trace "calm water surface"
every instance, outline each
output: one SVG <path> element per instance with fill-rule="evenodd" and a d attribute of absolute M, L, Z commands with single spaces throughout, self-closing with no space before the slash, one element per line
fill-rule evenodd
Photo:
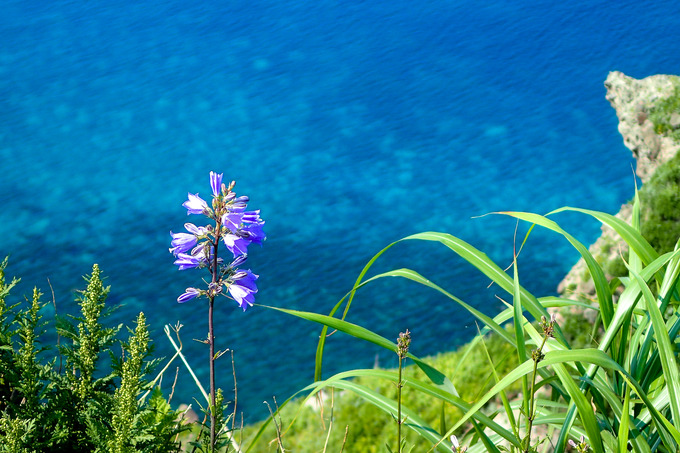
<path fill-rule="evenodd" d="M 141 309 L 147 314 L 159 354 L 172 354 L 162 326 L 181 322 L 185 352 L 206 385 L 206 346 L 192 340 L 206 337 L 206 304 L 177 304 L 174 299 L 188 286 L 199 284 L 200 272 L 177 272 L 168 251 L 170 230 L 179 231 L 188 219 L 181 205 L 189 191 L 209 195 L 208 171 L 222 171 L 266 218 L 268 238 L 264 247 L 253 251 L 249 264 L 260 275 L 258 303 L 327 313 L 349 288 L 368 259 L 390 242 L 418 231 L 437 230 L 463 237 L 504 265 L 511 259 L 514 221 L 496 216 L 472 218 L 496 210 L 527 210 L 543 213 L 567 204 L 613 212 L 633 194 L 630 155 L 617 131 L 617 118 L 604 97 L 607 72 L 617 69 L 638 78 L 657 73 L 680 73 L 677 52 L 679 10 L 674 2 L 574 2 L 556 6 L 551 2 L 487 2 L 482 6 L 460 1 L 406 1 L 182 2 L 52 2 L 8 0 L 0 18 L 0 255 L 11 255 L 9 274 L 23 277 L 16 300 L 36 285 L 50 296 L 50 279 L 59 313 L 74 312 L 73 294 L 96 261 L 112 286 L 109 302 L 118 308 L 110 322 L 130 323 Z M 235 350 L 240 406 L 251 420 L 267 413 L 262 401 L 276 395 L 280 400 L 311 381 L 318 327 L 259 307 L 242 314 L 226 299 L 216 314 L 218 347 Z M 349 318 L 392 339 L 408 327 L 413 333 L 413 351 L 420 356 L 451 349 L 476 333 L 471 317 L 433 292 L 391 278 L 360 291 Z M 412 243 L 396 247 L 376 264 L 376 270 L 412 267 L 483 311 L 494 314 L 500 303 L 484 278 L 437 245 Z M 577 257 L 565 241 L 540 231 L 533 236 L 520 264 L 522 283 L 540 295 L 550 294 Z M 396 363 L 391 355 L 338 334 L 329 341 L 329 371 Z M 558 219 L 588 244 L 596 238 L 600 227 L 577 216 Z M 198 394 L 185 370 L 181 370 L 175 401 L 189 401 Z M 221 386 L 231 388 L 230 363 L 224 359 L 219 368 Z"/>

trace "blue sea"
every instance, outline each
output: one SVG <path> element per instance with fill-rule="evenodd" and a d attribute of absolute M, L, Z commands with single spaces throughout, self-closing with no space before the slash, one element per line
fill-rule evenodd
<path fill-rule="evenodd" d="M 450 233 L 474 244 L 503 266 L 511 262 L 515 221 L 504 216 L 482 214 L 505 209 L 544 213 L 567 204 L 614 213 L 633 195 L 632 157 L 617 130 L 618 121 L 605 96 L 604 80 L 613 69 L 637 78 L 659 73 L 680 73 L 678 52 L 680 12 L 676 2 L 604 1 L 358 1 L 92 1 L 5 0 L 0 17 L 0 255 L 11 256 L 7 273 L 24 279 L 12 297 L 19 302 L 36 285 L 44 292 L 45 317 L 76 312 L 75 291 L 84 287 L 83 277 L 98 262 L 111 287 L 109 304 L 117 308 L 107 323 L 131 325 L 139 310 L 146 313 L 158 354 L 170 357 L 173 352 L 162 327 L 180 322 L 184 353 L 207 388 L 207 348 L 200 341 L 207 335 L 207 305 L 200 300 L 178 305 L 177 296 L 207 276 L 199 270 L 178 272 L 168 251 L 170 234 L 192 219 L 181 206 L 189 192 L 210 196 L 209 171 L 237 181 L 236 193 L 250 196 L 250 209 L 261 209 L 268 237 L 262 248 L 253 247 L 248 265 L 259 276 L 258 304 L 327 313 L 351 287 L 365 263 L 387 244 L 410 234 L 431 230 Z M 319 326 L 258 306 L 242 313 L 231 300 L 221 299 L 216 312 L 217 348 L 234 351 L 239 409 L 251 421 L 268 413 L 262 401 L 282 400 L 312 381 Z M 388 278 L 360 290 L 347 318 L 394 340 L 406 328 L 413 333 L 412 352 L 422 356 L 456 348 L 478 331 L 471 316 L 436 293 L 408 282 Z M 396 246 L 376 263 L 374 273 L 398 267 L 411 267 L 488 314 L 497 313 L 505 296 L 477 271 L 437 244 L 410 242 Z M 520 256 L 520 281 L 537 295 L 550 295 L 578 257 L 563 238 L 537 230 Z M 329 341 L 325 373 L 374 365 L 395 366 L 396 358 L 376 347 L 337 333 Z M 599 236 L 599 225 L 582 216 L 555 218 L 586 244 Z M 190 402 L 200 394 L 180 362 L 173 403 Z M 230 359 L 218 363 L 218 385 L 233 389 Z M 175 374 L 174 364 L 162 382 L 168 394 Z"/>

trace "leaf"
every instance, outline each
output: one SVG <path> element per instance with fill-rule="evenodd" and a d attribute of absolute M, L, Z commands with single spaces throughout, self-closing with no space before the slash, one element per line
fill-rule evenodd
<path fill-rule="evenodd" d="M 592 255 L 584 245 L 564 230 L 555 222 L 543 216 L 537 214 L 521 212 L 499 212 L 498 214 L 506 215 L 539 225 L 563 235 L 581 255 L 585 261 L 594 283 L 605 327 L 610 323 L 613 313 L 613 304 L 611 291 L 603 271 Z"/>
<path fill-rule="evenodd" d="M 315 313 L 293 310 L 261 305 L 262 307 L 278 311 L 307 320 L 319 323 L 347 334 L 359 339 L 370 342 L 384 348 L 393 351 L 396 355 L 397 347 L 395 343 L 363 327 L 332 317 Z M 441 387 L 451 393 L 457 395 L 457 392 L 452 382 L 442 373 L 409 352 L 408 356 L 428 377 L 434 384 Z"/>

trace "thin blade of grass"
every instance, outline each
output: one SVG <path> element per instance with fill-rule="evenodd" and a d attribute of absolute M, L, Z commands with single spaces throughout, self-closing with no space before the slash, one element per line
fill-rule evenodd
<path fill-rule="evenodd" d="M 426 232 L 409 236 L 401 240 L 421 240 L 438 242 L 444 245 L 453 251 L 479 270 L 496 284 L 509 294 L 513 294 L 514 290 L 513 279 L 508 275 L 495 263 L 485 254 L 470 244 L 454 236 L 444 233 L 430 232 Z M 547 311 L 541 306 L 533 295 L 522 287 L 520 291 L 523 307 L 536 319 L 540 319 L 541 316 L 547 315 Z"/>
<path fill-rule="evenodd" d="M 498 214 L 506 215 L 538 225 L 556 232 L 565 237 L 580 254 L 583 258 L 591 275 L 596 290 L 598 301 L 602 314 L 605 327 L 609 324 L 613 315 L 613 304 L 611 291 L 607 280 L 602 269 L 585 246 L 564 230 L 555 222 L 541 215 L 531 213 L 519 212 L 509 212 L 499 212 Z"/>
<path fill-rule="evenodd" d="M 500 453 L 500 451 L 495 445 L 493 441 L 488 437 L 484 431 L 473 418 L 471 421 L 476 432 L 487 451 L 487 452 Z"/>
<path fill-rule="evenodd" d="M 619 417 L 620 421 L 619 431 L 618 429 L 619 453 L 627 452 L 628 438 L 629 434 L 630 414 L 630 393 L 627 388 L 627 386 L 624 386 L 624 400 L 621 417 Z"/>
<path fill-rule="evenodd" d="M 390 415 L 397 414 L 397 402 L 382 395 L 364 386 L 352 381 L 340 380 L 333 383 L 334 387 L 350 391 Z M 414 431 L 426 439 L 433 444 L 437 444 L 437 451 L 450 453 L 450 448 L 447 444 L 439 443 L 441 436 L 421 418 L 417 413 L 402 404 L 402 415 L 405 415 L 406 421 L 403 425 Z"/>
<path fill-rule="evenodd" d="M 569 211 L 578 212 L 589 215 L 593 217 L 615 230 L 641 260 L 646 265 L 654 261 L 659 255 L 643 236 L 640 234 L 638 230 L 621 219 L 613 215 L 602 212 L 570 207 L 564 207 L 546 214 L 548 216 L 562 212 Z"/>
<path fill-rule="evenodd" d="M 482 252 L 471 245 L 449 234 L 433 232 L 426 232 L 409 236 L 389 244 L 371 258 L 361 271 L 353 287 L 346 296 L 337 303 L 328 315 L 332 317 L 341 308 L 343 303 L 347 300 L 342 318 L 344 320 L 354 299 L 357 290 L 361 287 L 364 277 L 379 257 L 392 247 L 400 242 L 410 240 L 421 240 L 438 242 L 449 248 L 478 269 L 507 292 L 512 294 L 512 282 L 508 275 Z M 323 326 L 317 346 L 315 362 L 315 380 L 320 380 L 323 360 L 323 352 L 328 331 L 328 326 Z M 547 313 L 531 294 L 522 288 L 523 304 L 536 319 Z"/>
<path fill-rule="evenodd" d="M 397 349 L 396 343 L 389 340 L 365 328 L 337 318 L 310 312 L 306 312 L 262 305 L 259 306 L 285 313 L 290 315 L 321 324 L 345 333 L 356 338 L 372 343 L 396 353 Z M 455 395 L 458 395 L 454 385 L 445 375 L 409 352 L 408 357 L 413 360 L 414 364 L 422 370 L 434 384 L 440 386 L 447 391 Z"/>
<path fill-rule="evenodd" d="M 398 277 L 405 278 L 438 291 L 464 308 L 493 331 L 513 344 L 511 337 L 508 332 L 490 317 L 481 312 L 450 293 L 413 270 L 402 268 L 377 275 L 368 279 L 365 283 L 381 278 L 390 277 Z"/>
<path fill-rule="evenodd" d="M 517 259 L 514 253 L 513 260 L 513 326 L 515 334 L 516 350 L 518 358 L 518 363 L 524 363 L 527 359 L 525 340 L 525 335 L 523 327 L 524 321 L 519 282 Z M 522 375 L 522 384 L 524 407 L 526 417 L 531 417 L 533 414 L 526 414 L 530 407 L 530 399 L 534 397 L 529 391 L 528 375 Z"/>
<path fill-rule="evenodd" d="M 505 412 L 511 427 L 514 434 L 519 438 L 519 432 L 514 414 L 506 393 L 503 389 L 500 393 L 500 395 Z M 496 371 L 495 363 L 494 364 L 487 348 L 486 343 L 480 333 L 478 333 L 486 357 L 492 372 L 494 379 L 494 384 L 497 384 L 500 380 Z M 442 429 L 442 433 L 447 431 Z"/>

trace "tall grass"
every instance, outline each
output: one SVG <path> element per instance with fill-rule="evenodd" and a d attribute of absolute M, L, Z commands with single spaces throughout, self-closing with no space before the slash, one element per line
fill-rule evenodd
<path fill-rule="evenodd" d="M 497 213 L 530 223 L 529 235 L 535 227 L 548 229 L 566 239 L 584 259 L 596 290 L 595 301 L 535 296 L 521 285 L 517 254 L 510 274 L 473 246 L 450 234 L 429 232 L 412 235 L 389 245 L 373 257 L 363 269 L 351 291 L 327 315 L 272 307 L 267 308 L 318 323 L 322 326 L 316 357 L 316 381 L 300 391 L 307 401 L 325 390 L 335 389 L 350 393 L 395 419 L 395 435 L 402 425 L 416 433 L 431 451 L 449 452 L 467 447 L 470 452 L 490 451 L 495 452 L 565 451 L 624 452 L 679 451 L 680 439 L 680 379 L 676 354 L 676 338 L 680 329 L 678 279 L 680 272 L 680 249 L 659 255 L 640 233 L 639 206 L 636 194 L 632 225 L 606 213 L 566 207 L 545 215 L 520 212 Z M 422 378 L 401 379 L 400 370 L 359 369 L 345 371 L 321 380 L 325 341 L 330 330 L 337 330 L 399 354 L 398 345 L 368 329 L 345 320 L 356 293 L 364 286 L 388 277 L 406 278 L 439 292 L 471 313 L 484 327 L 473 343 L 483 342 L 484 335 L 492 332 L 513 348 L 518 364 L 504 375 L 494 375 L 494 386 L 473 402 L 463 400 L 447 375 L 411 354 L 407 355 L 422 372 Z M 513 300 L 493 319 L 411 269 L 398 269 L 368 277 L 370 269 L 383 253 L 404 241 L 435 241 L 461 257 L 485 275 Z M 554 214 L 567 211 L 591 217 L 614 229 L 630 247 L 626 276 L 608 281 L 603 270 L 585 246 L 551 219 Z M 464 414 L 449 426 L 443 419 L 437 428 L 404 404 L 395 394 L 379 393 L 356 377 L 365 377 L 392 382 L 408 392 L 418 392 L 432 397 L 445 408 L 456 407 Z M 568 343 L 554 311 L 565 307 L 589 308 L 597 311 L 595 348 L 579 348 Z M 265 423 L 245 451 L 252 451 L 267 429 Z M 501 411 L 486 413 L 485 408 L 491 400 L 500 402 Z M 507 391 L 519 385 L 520 396 L 514 396 Z M 386 443 L 389 439 L 376 439 L 376 443 Z"/>

